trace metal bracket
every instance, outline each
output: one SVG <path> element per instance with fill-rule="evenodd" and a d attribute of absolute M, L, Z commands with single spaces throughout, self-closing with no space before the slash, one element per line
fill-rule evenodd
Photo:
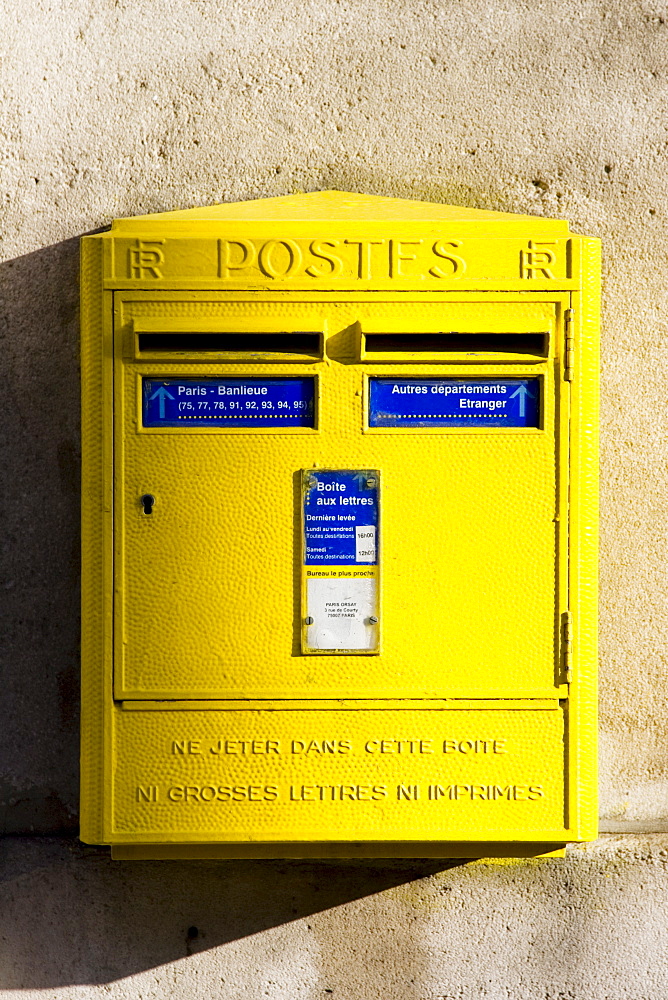
<path fill-rule="evenodd" d="M 572 381 L 575 358 L 575 349 L 573 333 L 573 329 L 574 309 L 566 309 L 564 313 L 564 333 L 565 337 L 564 350 L 564 381 Z"/>
<path fill-rule="evenodd" d="M 572 613 L 566 610 L 562 615 L 562 654 L 564 675 L 567 683 L 572 682 L 573 650 L 573 624 Z"/>

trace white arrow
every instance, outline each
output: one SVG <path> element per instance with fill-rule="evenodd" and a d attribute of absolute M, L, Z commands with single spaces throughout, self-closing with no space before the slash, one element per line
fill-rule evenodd
<path fill-rule="evenodd" d="M 149 397 L 149 401 L 151 401 L 157 397 L 159 400 L 159 419 L 165 419 L 165 398 L 174 399 L 174 397 L 169 393 L 165 387 L 160 386 L 153 395 Z"/>
<path fill-rule="evenodd" d="M 520 385 L 516 391 L 508 398 L 512 399 L 519 395 L 519 416 L 523 418 L 525 415 L 525 401 L 527 396 L 534 398 L 532 393 L 524 385 Z"/>

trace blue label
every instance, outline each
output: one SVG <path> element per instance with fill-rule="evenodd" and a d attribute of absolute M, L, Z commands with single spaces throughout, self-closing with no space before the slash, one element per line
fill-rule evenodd
<path fill-rule="evenodd" d="M 305 551 L 303 560 L 306 565 L 378 565 L 379 487 L 379 473 L 374 470 L 310 470 L 305 474 L 304 507 Z"/>
<path fill-rule="evenodd" d="M 455 378 L 370 378 L 369 427 L 538 427 L 540 411 L 540 384 L 538 378 L 459 379 Z"/>
<path fill-rule="evenodd" d="M 203 427 L 208 426 L 315 427 L 315 383 L 313 378 L 208 378 L 204 379 L 174 378 L 161 379 L 145 377 L 143 381 L 143 427 Z"/>

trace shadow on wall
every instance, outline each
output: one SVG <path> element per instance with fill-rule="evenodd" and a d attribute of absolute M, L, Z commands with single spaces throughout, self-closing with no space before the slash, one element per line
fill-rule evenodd
<path fill-rule="evenodd" d="M 309 862 L 255 861 L 113 862 L 106 850 L 59 841 L 9 841 L 3 870 L 3 932 L 0 942 L 0 989 L 39 989 L 63 985 L 108 983 L 360 899 L 464 863 L 443 861 Z"/>
<path fill-rule="evenodd" d="M 0 448 L 4 484 L 2 598 L 0 626 L 6 670 L 3 691 L 5 709 L 0 748 L 3 770 L 0 780 L 1 829 L 8 833 L 75 831 L 78 788 L 79 606 L 79 447 L 78 281 L 79 239 L 74 238 L 0 265 L 1 344 L 3 409 Z"/>

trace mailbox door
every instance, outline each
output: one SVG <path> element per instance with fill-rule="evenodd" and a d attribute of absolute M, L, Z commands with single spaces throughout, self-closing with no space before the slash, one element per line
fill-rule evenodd
<path fill-rule="evenodd" d="M 115 338 L 116 578 L 115 696 L 138 699 L 506 698 L 555 697 L 561 680 L 559 639 L 561 616 L 567 608 L 568 391 L 561 374 L 561 319 L 567 295 L 439 297 L 414 302 L 337 302 L 327 295 L 309 303 L 214 293 L 164 293 L 162 297 L 137 292 L 118 295 Z M 303 654 L 301 650 L 301 486 L 303 469 L 380 469 L 381 639 L 379 655 Z M 313 378 L 317 409 L 314 427 L 145 427 L 142 412 L 142 379 Z M 371 427 L 368 418 L 369 378 L 531 378 L 540 392 L 540 417 L 535 427 Z M 550 345 L 545 357 L 524 361 L 423 359 L 411 365 L 391 357 L 370 364 L 359 357 L 359 330 L 447 329 L 545 331 Z M 186 333 L 196 331 L 203 315 L 220 328 L 323 332 L 327 344 L 323 358 L 289 359 L 181 355 L 148 357 L 136 352 L 136 320 L 149 315 L 157 326 L 179 318 Z M 140 501 L 145 494 L 156 498 L 149 515 Z"/>

